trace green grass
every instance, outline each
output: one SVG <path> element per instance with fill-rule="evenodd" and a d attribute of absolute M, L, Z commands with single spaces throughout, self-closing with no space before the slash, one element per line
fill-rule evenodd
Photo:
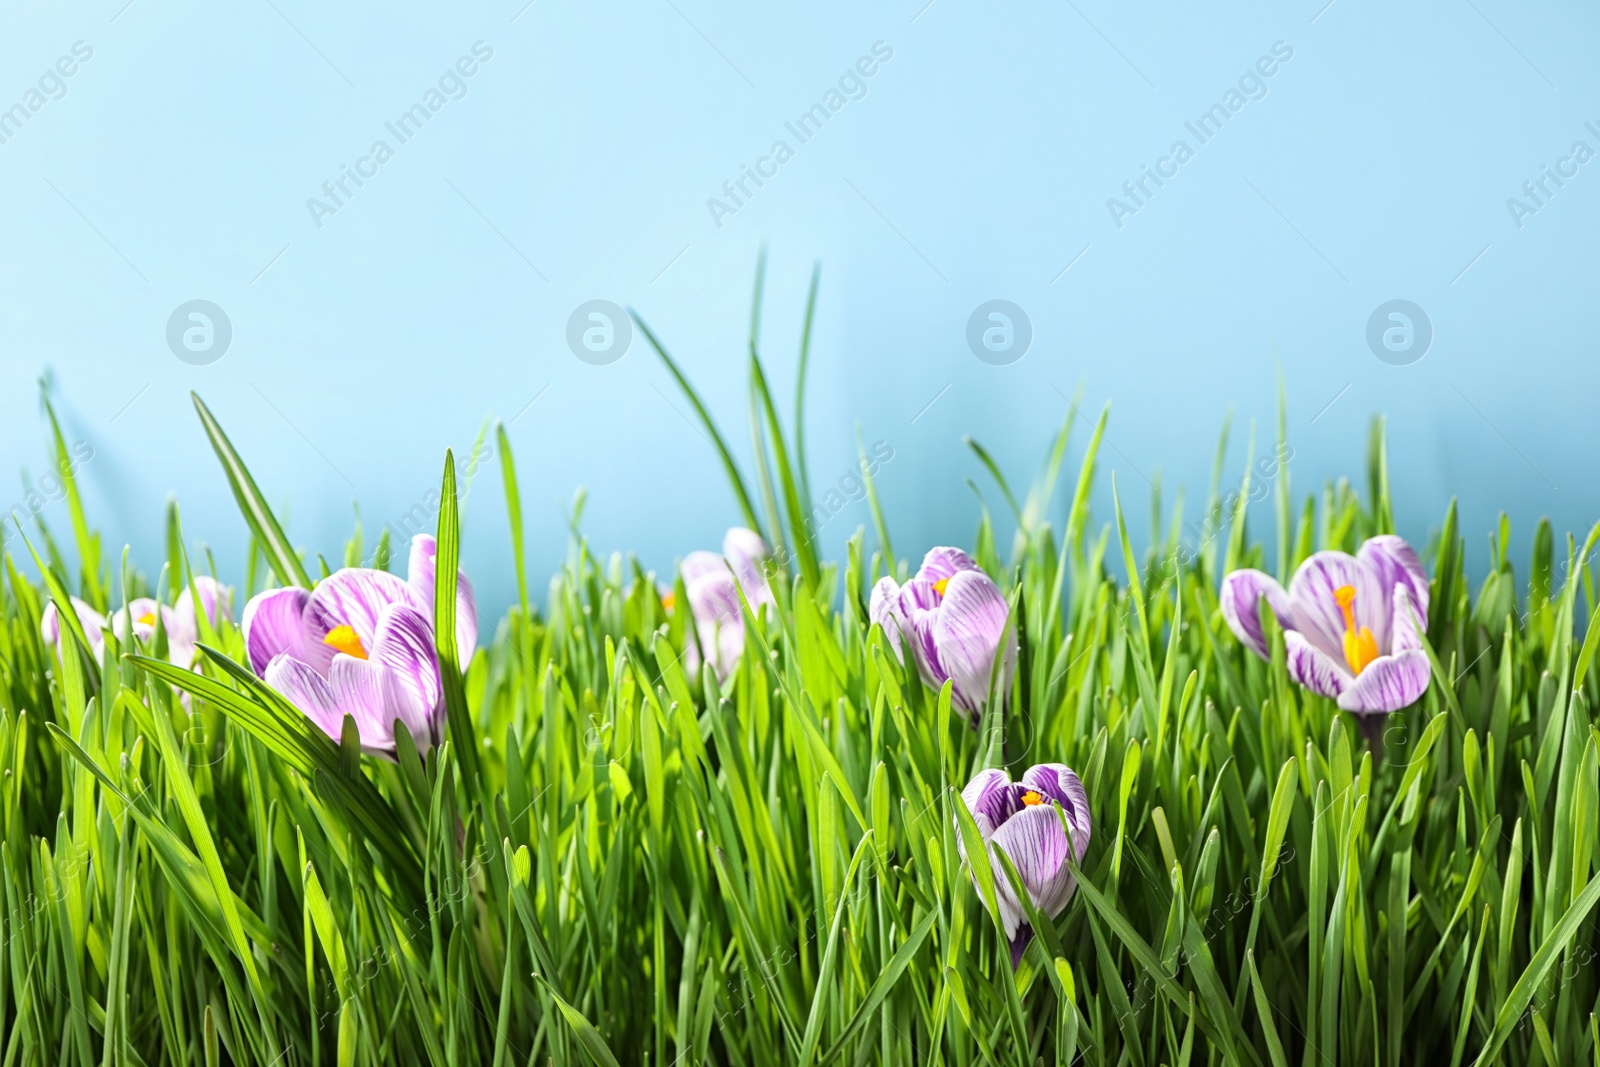
<path fill-rule="evenodd" d="M 545 1063 L 1266 1065 L 1598 1062 L 1596 945 L 1599 684 L 1590 542 L 1560 546 L 1541 524 L 1525 581 L 1514 575 L 1502 521 L 1486 581 L 1470 590 L 1453 507 L 1429 539 L 1431 687 L 1420 703 L 1388 719 L 1375 756 L 1352 719 L 1288 681 L 1279 640 L 1271 664 L 1247 654 L 1222 623 L 1215 592 L 1225 569 L 1269 565 L 1282 576 L 1316 547 L 1346 548 L 1392 527 L 1381 425 L 1375 425 L 1363 493 L 1343 482 L 1294 498 L 1282 441 L 1237 491 L 1213 483 L 1200 520 L 1157 512 L 1141 549 L 1120 516 L 1090 513 L 1104 422 L 1061 426 L 1038 477 L 1020 500 L 979 445 L 1008 514 L 998 525 L 985 514 L 968 548 L 1013 597 L 1022 647 L 1008 716 L 975 732 L 898 663 L 863 608 L 875 577 L 908 568 L 928 545 L 885 552 L 891 523 L 870 494 L 873 534 L 856 533 L 840 561 L 823 560 L 807 531 L 808 477 L 751 344 L 754 483 L 714 432 L 735 491 L 728 519 L 759 525 L 786 565 L 775 613 L 752 619 L 744 660 L 726 683 L 681 671 L 686 626 L 632 559 L 597 559 L 579 536 L 538 609 L 520 547 L 521 509 L 509 439 L 498 436 L 520 588 L 470 664 L 444 663 L 451 728 L 443 748 L 390 763 L 335 746 L 250 675 L 233 625 L 209 635 L 203 676 L 165 667 L 161 649 L 115 648 L 96 664 L 73 640 L 59 662 L 38 636 L 42 606 L 71 592 L 105 609 L 149 588 L 165 597 L 210 563 L 191 554 L 173 511 L 167 557 L 145 572 L 106 557 L 69 481 L 73 553 L 41 525 L 6 567 L 0 597 L 0 1065 Z M 1075 897 L 1057 922 L 1044 922 L 1018 973 L 956 850 L 955 790 L 985 761 L 1069 763 L 1084 778 L 1096 826 Z M 237 608 L 267 582 L 306 582 L 340 546 L 294 546 L 204 406 L 201 419 L 252 532 L 249 575 L 230 575 Z M 453 466 L 447 459 L 440 524 L 441 576 L 458 549 Z"/>

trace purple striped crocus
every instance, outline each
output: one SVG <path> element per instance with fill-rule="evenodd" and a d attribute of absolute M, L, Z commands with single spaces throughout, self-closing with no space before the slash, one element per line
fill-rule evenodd
<path fill-rule="evenodd" d="M 395 758 L 395 721 L 403 722 L 422 752 L 443 740 L 445 709 L 433 622 L 436 545 L 433 537 L 418 534 L 412 541 L 407 581 L 381 570 L 348 567 L 330 575 L 309 592 L 296 586 L 269 590 L 252 598 L 243 614 L 242 627 L 251 668 L 337 742 L 346 713 L 354 717 L 364 752 Z M 468 579 L 457 573 L 456 629 L 460 665 L 467 665 L 476 647 L 477 628 L 474 595 Z"/>
<path fill-rule="evenodd" d="M 928 552 L 915 576 L 902 587 L 886 575 L 873 588 L 869 610 L 871 621 L 883 627 L 897 655 L 904 664 L 903 646 L 909 646 L 922 679 L 931 688 L 940 690 L 946 681 L 952 681 L 952 703 L 975 726 L 990 695 L 990 682 L 996 656 L 1004 639 L 1003 691 L 1009 692 L 1018 646 L 1014 629 L 1007 633 L 1008 604 L 998 587 L 967 554 L 956 548 L 936 547 Z"/>
<path fill-rule="evenodd" d="M 213 627 L 223 618 L 231 618 L 231 591 L 210 576 L 196 575 L 193 589 L 185 585 L 173 606 L 167 606 L 150 597 L 133 598 L 124 608 L 113 613 L 109 625 L 118 640 L 127 643 L 130 634 L 144 643 L 152 640 L 156 634 L 158 617 L 167 634 L 169 662 L 186 669 L 193 668 L 199 637 L 199 611 L 203 609 Z M 72 604 L 96 660 L 103 656 L 107 619 L 79 598 L 73 597 Z M 41 620 L 41 632 L 45 640 L 59 649 L 62 636 L 59 614 L 53 601 L 46 607 Z M 193 592 L 197 589 L 200 596 L 200 609 L 195 605 Z"/>
<path fill-rule="evenodd" d="M 1003 770 L 981 770 L 962 791 L 962 797 L 988 850 L 1003 928 L 1009 942 L 1013 966 L 1017 967 L 1034 932 L 995 851 L 1005 851 L 1037 911 L 1052 920 L 1061 914 L 1075 891 L 1076 880 L 1066 862 L 1070 853 L 1075 864 L 1081 862 L 1091 838 L 1092 824 L 1086 792 L 1078 776 L 1064 764 L 1050 763 L 1032 766 L 1014 783 Z M 963 860 L 970 862 L 958 828 L 957 845 Z"/>
<path fill-rule="evenodd" d="M 103 657 L 105 641 L 104 632 L 107 625 L 107 619 L 86 602 L 77 597 L 70 597 L 71 603 L 89 644 L 91 654 L 98 663 Z M 55 603 L 52 599 L 45 607 L 41 617 L 41 634 L 45 642 L 60 652 L 63 639 L 63 630 L 59 613 Z"/>
<path fill-rule="evenodd" d="M 702 648 L 720 682 L 734 672 L 742 655 L 745 640 L 744 619 L 739 596 L 741 586 L 752 610 L 759 611 L 774 599 L 763 570 L 770 551 L 761 537 L 751 529 L 736 527 L 726 531 L 721 555 L 706 550 L 691 552 L 679 565 L 698 641 L 689 643 L 684 655 L 685 669 L 692 676 L 700 670 Z M 664 607 L 673 608 L 673 595 L 670 589 L 663 594 Z"/>
<path fill-rule="evenodd" d="M 1320 695 L 1335 699 L 1341 709 L 1365 716 L 1396 711 L 1420 699 L 1430 682 L 1430 663 L 1421 648 L 1429 601 L 1429 579 L 1415 551 L 1399 536 L 1381 535 L 1363 542 L 1355 557 L 1340 551 L 1321 551 L 1306 559 L 1297 570 L 1287 592 L 1271 577 L 1253 568 L 1227 574 L 1220 595 L 1223 617 L 1240 641 L 1263 658 L 1271 658 L 1257 607 L 1264 597 L 1284 632 L 1287 671 L 1298 684 Z"/>

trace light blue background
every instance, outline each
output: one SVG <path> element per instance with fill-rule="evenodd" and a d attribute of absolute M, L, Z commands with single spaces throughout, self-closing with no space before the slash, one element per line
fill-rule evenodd
<path fill-rule="evenodd" d="M 1594 241 L 1600 216 L 1600 162 L 1590 163 L 1519 229 L 1506 202 L 1600 123 L 1593 7 L 1466 0 L 1400 6 L 1350 0 L 1245 5 L 929 3 L 728 6 L 692 1 L 327 5 L 261 0 L 229 5 L 112 0 L 89 4 L 10 3 L 0 23 L 0 108 L 17 101 L 80 39 L 94 55 L 0 150 L 0 195 L 6 207 L 0 273 L 0 469 L 40 471 L 47 459 L 34 379 L 50 367 L 69 436 L 95 448 L 81 474 L 95 520 L 148 564 L 160 558 L 164 498 L 177 496 L 190 538 L 214 545 L 225 568 L 242 564 L 245 531 L 187 399 L 197 389 L 223 422 L 301 544 L 336 559 L 358 503 L 370 530 L 405 512 L 436 484 L 444 448 L 466 452 L 486 416 L 508 419 L 523 481 L 535 596 L 565 549 L 564 503 L 581 483 L 591 490 L 584 525 L 597 551 L 633 550 L 658 570 L 695 547 L 713 547 L 737 513 L 713 455 L 643 338 L 614 366 L 580 363 L 563 341 L 569 313 L 595 297 L 639 308 L 704 392 L 727 435 L 749 456 L 743 354 L 753 262 L 762 240 L 772 252 L 763 348 L 774 383 L 788 397 L 808 273 L 822 261 L 808 430 L 817 492 L 851 470 L 854 423 L 895 449 L 879 483 L 901 553 L 970 540 L 978 512 L 967 478 L 1003 507 L 960 437 L 971 433 L 1026 483 L 1078 385 L 1086 398 L 1071 465 L 1101 404 L 1114 403 L 1105 456 L 1142 531 L 1152 477 L 1188 488 L 1194 518 L 1225 412 L 1236 413 L 1229 482 L 1241 474 L 1249 424 L 1272 436 L 1278 365 L 1287 379 L 1296 492 L 1361 471 L 1367 418 L 1387 412 L 1398 524 L 1421 543 L 1455 494 L 1477 568 L 1497 512 L 1510 511 L 1523 542 L 1540 514 L 1580 536 L 1596 515 Z M 494 58 L 321 229 L 305 206 L 480 39 Z M 465 558 L 490 611 L 512 596 L 498 464 L 490 462 L 468 501 Z M 1032 318 L 1033 348 L 1012 366 L 982 364 L 964 343 L 968 314 L 990 298 L 1015 300 Z M 210 367 L 180 363 L 164 343 L 168 314 L 195 297 L 221 304 L 234 324 L 232 349 Z M 1368 314 L 1394 297 L 1426 308 L 1436 337 L 1421 363 L 1390 367 L 1365 346 Z M 783 129 L 880 40 L 894 55 L 811 142 L 798 146 Z M 1207 145 L 1184 130 L 1280 40 L 1294 55 Z M 705 202 L 782 137 L 796 156 L 720 229 Z M 1196 156 L 1119 230 L 1106 202 L 1182 137 Z M 868 512 L 854 503 L 821 534 L 832 553 Z"/>

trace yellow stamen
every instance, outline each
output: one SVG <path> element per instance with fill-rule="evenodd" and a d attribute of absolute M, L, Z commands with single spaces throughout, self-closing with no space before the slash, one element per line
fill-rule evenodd
<path fill-rule="evenodd" d="M 153 612 L 146 612 L 135 621 L 141 625 L 153 626 L 155 622 L 155 617 Z"/>
<path fill-rule="evenodd" d="M 331 630 L 323 640 L 324 644 L 332 647 L 339 652 L 364 660 L 368 658 L 367 653 L 354 629 L 347 625 L 340 625 Z"/>
<path fill-rule="evenodd" d="M 1343 649 L 1346 660 L 1353 672 L 1358 675 L 1374 660 L 1380 656 L 1376 641 L 1368 627 L 1357 627 L 1352 608 L 1356 593 L 1354 586 L 1344 585 L 1334 590 L 1334 596 L 1344 618 L 1345 630 L 1343 637 Z"/>
<path fill-rule="evenodd" d="M 1023 794 L 1021 798 L 1022 804 L 1031 806 L 1043 804 L 1044 800 L 1040 793 L 1033 791 L 1028 791 Z"/>
<path fill-rule="evenodd" d="M 942 600 L 945 593 L 946 588 L 951 578 L 945 578 L 933 583 L 933 588 Z"/>
<path fill-rule="evenodd" d="M 661 602 L 664 609 L 669 612 L 673 610 L 675 599 L 675 592 L 670 590 L 661 595 Z"/>

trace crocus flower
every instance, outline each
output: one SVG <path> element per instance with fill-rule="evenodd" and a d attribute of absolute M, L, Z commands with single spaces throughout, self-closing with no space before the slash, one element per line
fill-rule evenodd
<path fill-rule="evenodd" d="M 1220 601 L 1224 618 L 1239 640 L 1264 659 L 1271 656 L 1260 622 L 1258 603 L 1264 596 L 1284 630 L 1287 672 L 1297 683 L 1318 694 L 1335 699 L 1341 709 L 1363 715 L 1393 712 L 1412 703 L 1424 693 L 1430 681 L 1430 663 L 1421 648 L 1429 601 L 1428 577 L 1414 550 L 1399 536 L 1383 535 L 1366 540 L 1354 557 L 1339 551 L 1320 551 L 1302 562 L 1286 591 L 1271 577 L 1251 568 L 1230 573 L 1223 582 Z"/>
<path fill-rule="evenodd" d="M 186 669 L 193 667 L 199 636 L 198 614 L 192 589 L 185 585 L 174 606 L 168 607 L 149 597 L 139 597 L 129 601 L 125 609 L 114 612 L 109 625 L 120 641 L 127 643 L 130 634 L 146 643 L 155 637 L 158 616 L 167 633 L 169 662 Z M 199 590 L 202 607 L 213 626 L 223 617 L 230 617 L 231 591 L 209 576 L 197 575 L 193 585 Z M 102 657 L 107 619 L 75 596 L 72 603 L 96 659 Z M 45 640 L 59 648 L 62 637 L 59 614 L 53 602 L 46 606 L 41 621 L 41 631 Z"/>
<path fill-rule="evenodd" d="M 363 751 L 394 758 L 396 720 L 403 722 L 422 751 L 443 740 L 445 712 L 433 620 L 436 545 L 432 537 L 420 534 L 413 539 L 407 581 L 381 570 L 347 567 L 326 578 L 310 591 L 295 587 L 268 590 L 252 598 L 243 614 L 242 627 L 251 668 L 335 740 L 340 738 L 346 713 L 356 721 Z M 477 628 L 474 595 L 469 581 L 458 573 L 456 623 L 459 662 L 465 666 L 476 647 Z"/>
<path fill-rule="evenodd" d="M 154 639 L 158 614 L 167 636 L 169 662 L 186 669 L 194 668 L 199 637 L 199 610 L 195 607 L 193 590 L 186 584 L 172 607 L 161 605 L 154 598 L 142 597 L 131 600 L 126 609 L 114 613 L 111 620 L 113 631 L 121 641 L 127 642 L 129 631 L 140 640 L 147 642 Z M 231 618 L 231 590 L 209 576 L 196 574 L 193 585 L 200 593 L 201 607 L 211 625 L 216 626 L 223 617 Z"/>
<path fill-rule="evenodd" d="M 962 791 L 962 797 L 988 850 L 1002 923 L 1010 945 L 1013 967 L 1017 966 L 1034 932 L 995 851 L 998 846 L 1008 856 L 1036 910 L 1052 920 L 1061 914 L 1075 891 L 1076 881 L 1065 861 L 1070 853 L 1075 863 L 1081 862 L 1090 841 L 1092 826 L 1087 796 L 1079 777 L 1063 763 L 1048 763 L 1030 767 L 1015 784 L 1003 770 L 981 770 Z M 963 859 L 968 859 L 958 827 L 957 844 Z M 1061 822 L 1062 813 L 1071 832 L 1070 839 Z"/>
<path fill-rule="evenodd" d="M 105 641 L 104 636 L 107 620 L 87 603 L 76 597 L 71 597 L 71 602 L 89 644 L 91 653 L 97 662 L 102 659 Z M 41 634 L 45 642 L 55 647 L 59 653 L 64 635 L 56 603 L 52 600 L 45 606 L 41 619 Z"/>
<path fill-rule="evenodd" d="M 1015 631 L 1007 632 L 1008 603 L 995 583 L 961 549 L 938 547 L 928 551 L 916 575 L 902 587 L 890 577 L 881 578 L 872 591 L 869 613 L 873 622 L 883 627 L 897 656 L 904 662 L 903 644 L 909 644 L 922 679 L 931 688 L 940 689 L 947 680 L 953 680 L 952 703 L 975 724 L 990 695 L 990 680 L 995 657 L 1004 636 L 1003 687 L 1008 692 L 1018 648 Z"/>
<path fill-rule="evenodd" d="M 762 569 L 770 551 L 760 536 L 750 529 L 735 527 L 726 532 L 721 555 L 707 551 L 692 551 L 679 566 L 698 640 L 720 681 L 726 679 L 737 666 L 744 647 L 744 620 L 738 593 L 741 586 L 752 610 L 758 611 L 774 599 Z M 691 641 L 684 656 L 686 669 L 691 675 L 699 671 L 701 654 Z M 670 590 L 663 598 L 668 608 L 672 608 Z"/>

